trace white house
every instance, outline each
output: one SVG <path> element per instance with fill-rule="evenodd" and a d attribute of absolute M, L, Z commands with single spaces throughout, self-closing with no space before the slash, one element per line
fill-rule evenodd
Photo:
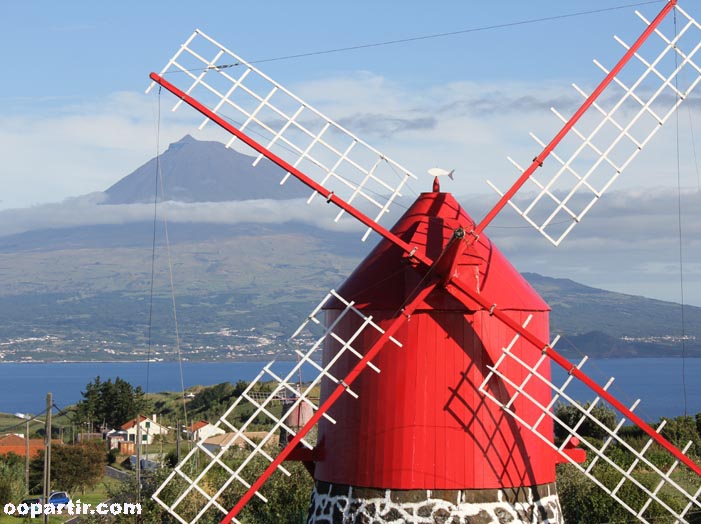
<path fill-rule="evenodd" d="M 122 425 L 120 429 L 127 432 L 129 441 L 137 442 L 138 427 L 140 426 L 141 440 L 143 444 L 152 444 L 153 440 L 156 435 L 165 435 L 168 433 L 168 429 L 157 422 L 157 418 L 155 414 L 150 418 L 141 415 L 136 418 L 129 421 Z"/>
<path fill-rule="evenodd" d="M 202 444 L 206 449 L 213 453 L 218 453 L 222 449 L 236 445 L 244 448 L 243 441 L 237 438 L 235 433 L 223 433 L 225 434 L 208 437 Z"/>
<path fill-rule="evenodd" d="M 213 436 L 224 434 L 225 431 L 203 420 L 199 420 L 186 428 L 188 439 L 198 441 L 206 439 Z"/>
<path fill-rule="evenodd" d="M 244 432 L 243 437 L 234 433 L 224 433 L 207 438 L 202 444 L 205 448 L 213 453 L 217 453 L 221 450 L 235 446 L 242 448 L 249 446 L 251 442 L 259 442 L 268 436 L 268 432 L 262 431 L 258 432 Z M 270 446 L 278 446 L 279 438 L 277 435 L 273 435 L 266 443 Z"/>
<path fill-rule="evenodd" d="M 106 433 L 105 438 L 107 442 L 108 449 L 115 449 L 119 448 L 119 443 L 129 441 L 129 437 L 127 432 L 123 430 L 113 430 Z"/>

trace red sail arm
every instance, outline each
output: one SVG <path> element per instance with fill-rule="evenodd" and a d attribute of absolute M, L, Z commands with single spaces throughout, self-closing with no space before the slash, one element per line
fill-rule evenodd
<path fill-rule="evenodd" d="M 678 0 L 670 0 L 614 67 L 557 134 L 545 147 L 541 153 L 535 157 L 530 165 L 510 188 L 503 195 L 497 203 L 474 229 L 473 234 L 478 237 L 540 166 L 541 167 L 546 159 L 609 85 L 623 68 L 637 52 L 650 35 L 655 31 L 663 20 L 676 5 Z"/>
<path fill-rule="evenodd" d="M 224 129 L 241 140 L 257 152 L 263 155 L 284 170 L 290 173 L 303 183 L 324 197 L 329 202 L 334 204 L 383 237 L 399 246 L 408 253 L 413 249 L 398 237 L 353 206 L 348 203 L 289 163 L 247 135 L 194 98 L 181 90 L 153 71 L 150 78 Z"/>
<path fill-rule="evenodd" d="M 365 354 L 363 358 L 357 363 L 344 379 L 334 390 L 305 425 L 297 433 L 248 490 L 221 522 L 227 524 L 237 515 L 274 472 L 298 445 L 304 437 L 362 372 L 367 364 L 371 361 L 395 333 L 408 319 L 414 311 L 436 287 L 436 282 L 422 288 L 418 288 L 407 304 L 397 315 L 389 327 Z"/>
<path fill-rule="evenodd" d="M 477 293 L 460 280 L 452 279 L 449 272 L 443 275 L 443 284 L 462 301 L 468 298 L 480 305 L 567 371 L 584 383 L 679 460 L 701 477 L 701 468 L 614 397 L 551 347 L 549 343 L 532 334 L 512 319 L 484 294 Z M 414 248 L 345 201 L 257 142 L 189 95 L 168 82 L 156 73 L 151 73 L 151 79 L 260 153 L 334 204 L 386 239 L 392 242 L 427 268 L 433 268 L 434 261 L 418 252 Z M 397 317 L 386 332 L 322 405 L 309 422 L 292 440 L 225 518 L 223 522 L 230 522 L 296 446 L 310 429 L 360 373 L 364 367 L 381 349 L 383 345 L 436 285 L 435 283 L 416 292 L 414 299 Z M 467 248 L 486 227 L 575 124 L 666 15 L 676 5 L 676 0 L 670 1 L 597 89 L 524 173 L 494 208 L 464 240 Z"/>
<path fill-rule="evenodd" d="M 603 399 L 610 404 L 626 418 L 638 426 L 650 437 L 695 473 L 701 477 L 701 467 L 697 464 L 671 443 L 601 386 L 580 370 L 577 366 L 553 349 L 548 341 L 544 341 L 524 328 L 510 317 L 495 304 L 490 302 L 488 297 L 471 291 L 458 280 L 452 280 L 447 288 L 452 293 L 460 300 L 464 300 L 466 297 L 478 303 L 512 330 L 548 356 L 552 360 L 570 374 L 581 381 Z"/>
<path fill-rule="evenodd" d="M 608 402 L 629 420 L 637 425 L 648 435 L 698 475 L 701 476 L 701 468 L 639 417 L 564 357 L 550 347 L 549 342 L 541 340 L 513 320 L 483 293 L 476 293 L 460 280 L 452 279 L 446 288 L 455 292 L 459 299 L 469 298 L 479 304 L 534 346 L 540 351 L 544 351 L 553 361 L 587 385 L 598 395 Z M 434 261 L 419 252 L 400 238 L 368 217 L 340 198 L 273 153 L 196 100 L 168 82 L 156 73 L 151 73 L 151 79 L 168 90 L 217 124 L 243 141 L 248 145 L 297 178 L 308 186 L 376 232 L 399 247 L 419 262 L 429 268 L 434 265 Z M 473 235 L 466 235 L 465 241 L 469 244 L 477 238 Z M 676 1 L 672 0 L 666 7 L 672 8 Z M 660 15 L 655 20 L 659 22 Z"/>

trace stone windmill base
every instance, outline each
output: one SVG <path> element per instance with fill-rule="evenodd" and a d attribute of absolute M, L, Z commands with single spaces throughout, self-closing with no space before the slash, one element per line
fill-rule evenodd
<path fill-rule="evenodd" d="M 563 520 L 559 501 L 554 484 L 550 484 L 518 489 L 450 490 L 387 490 L 340 485 L 317 481 L 312 496 L 307 524 L 381 524 L 390 523 L 423 524 L 562 524 Z"/>

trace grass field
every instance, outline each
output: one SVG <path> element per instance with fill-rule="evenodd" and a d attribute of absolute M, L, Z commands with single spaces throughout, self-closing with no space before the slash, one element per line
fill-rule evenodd
<path fill-rule="evenodd" d="M 16 433 L 20 433 L 24 434 L 25 430 L 25 422 L 21 419 L 12 414 L 0 413 L 0 434 L 8 432 Z M 40 424 L 36 423 L 30 423 L 33 429 L 38 428 Z"/>

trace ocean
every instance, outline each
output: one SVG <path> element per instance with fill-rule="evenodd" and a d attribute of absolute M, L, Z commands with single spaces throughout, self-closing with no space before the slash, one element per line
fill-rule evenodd
<path fill-rule="evenodd" d="M 0 363 L 0 412 L 36 414 L 45 409 L 46 392 L 52 392 L 56 406 L 63 408 L 79 401 L 87 383 L 99 375 L 102 380 L 119 377 L 150 392 L 181 391 L 179 365 L 175 362 L 160 362 L 154 363 L 93 362 L 85 363 Z M 616 379 L 609 391 L 626 405 L 631 405 L 638 397 L 642 401 L 635 411 L 645 420 L 654 422 L 663 416 L 671 417 L 686 414 L 692 415 L 701 412 L 701 359 L 651 358 L 647 359 L 590 359 L 582 370 L 603 386 L 611 375 Z M 183 362 L 183 380 L 186 388 L 196 385 L 212 385 L 227 381 L 234 383 L 238 380 L 251 381 L 265 364 L 264 362 Z M 575 382 L 566 390 L 579 401 L 591 400 L 592 396 L 588 388 Z M 558 368 L 553 370 L 554 382 L 560 385 L 566 378 L 566 373 Z M 276 371 L 282 373 L 294 366 L 291 362 L 276 363 Z"/>

